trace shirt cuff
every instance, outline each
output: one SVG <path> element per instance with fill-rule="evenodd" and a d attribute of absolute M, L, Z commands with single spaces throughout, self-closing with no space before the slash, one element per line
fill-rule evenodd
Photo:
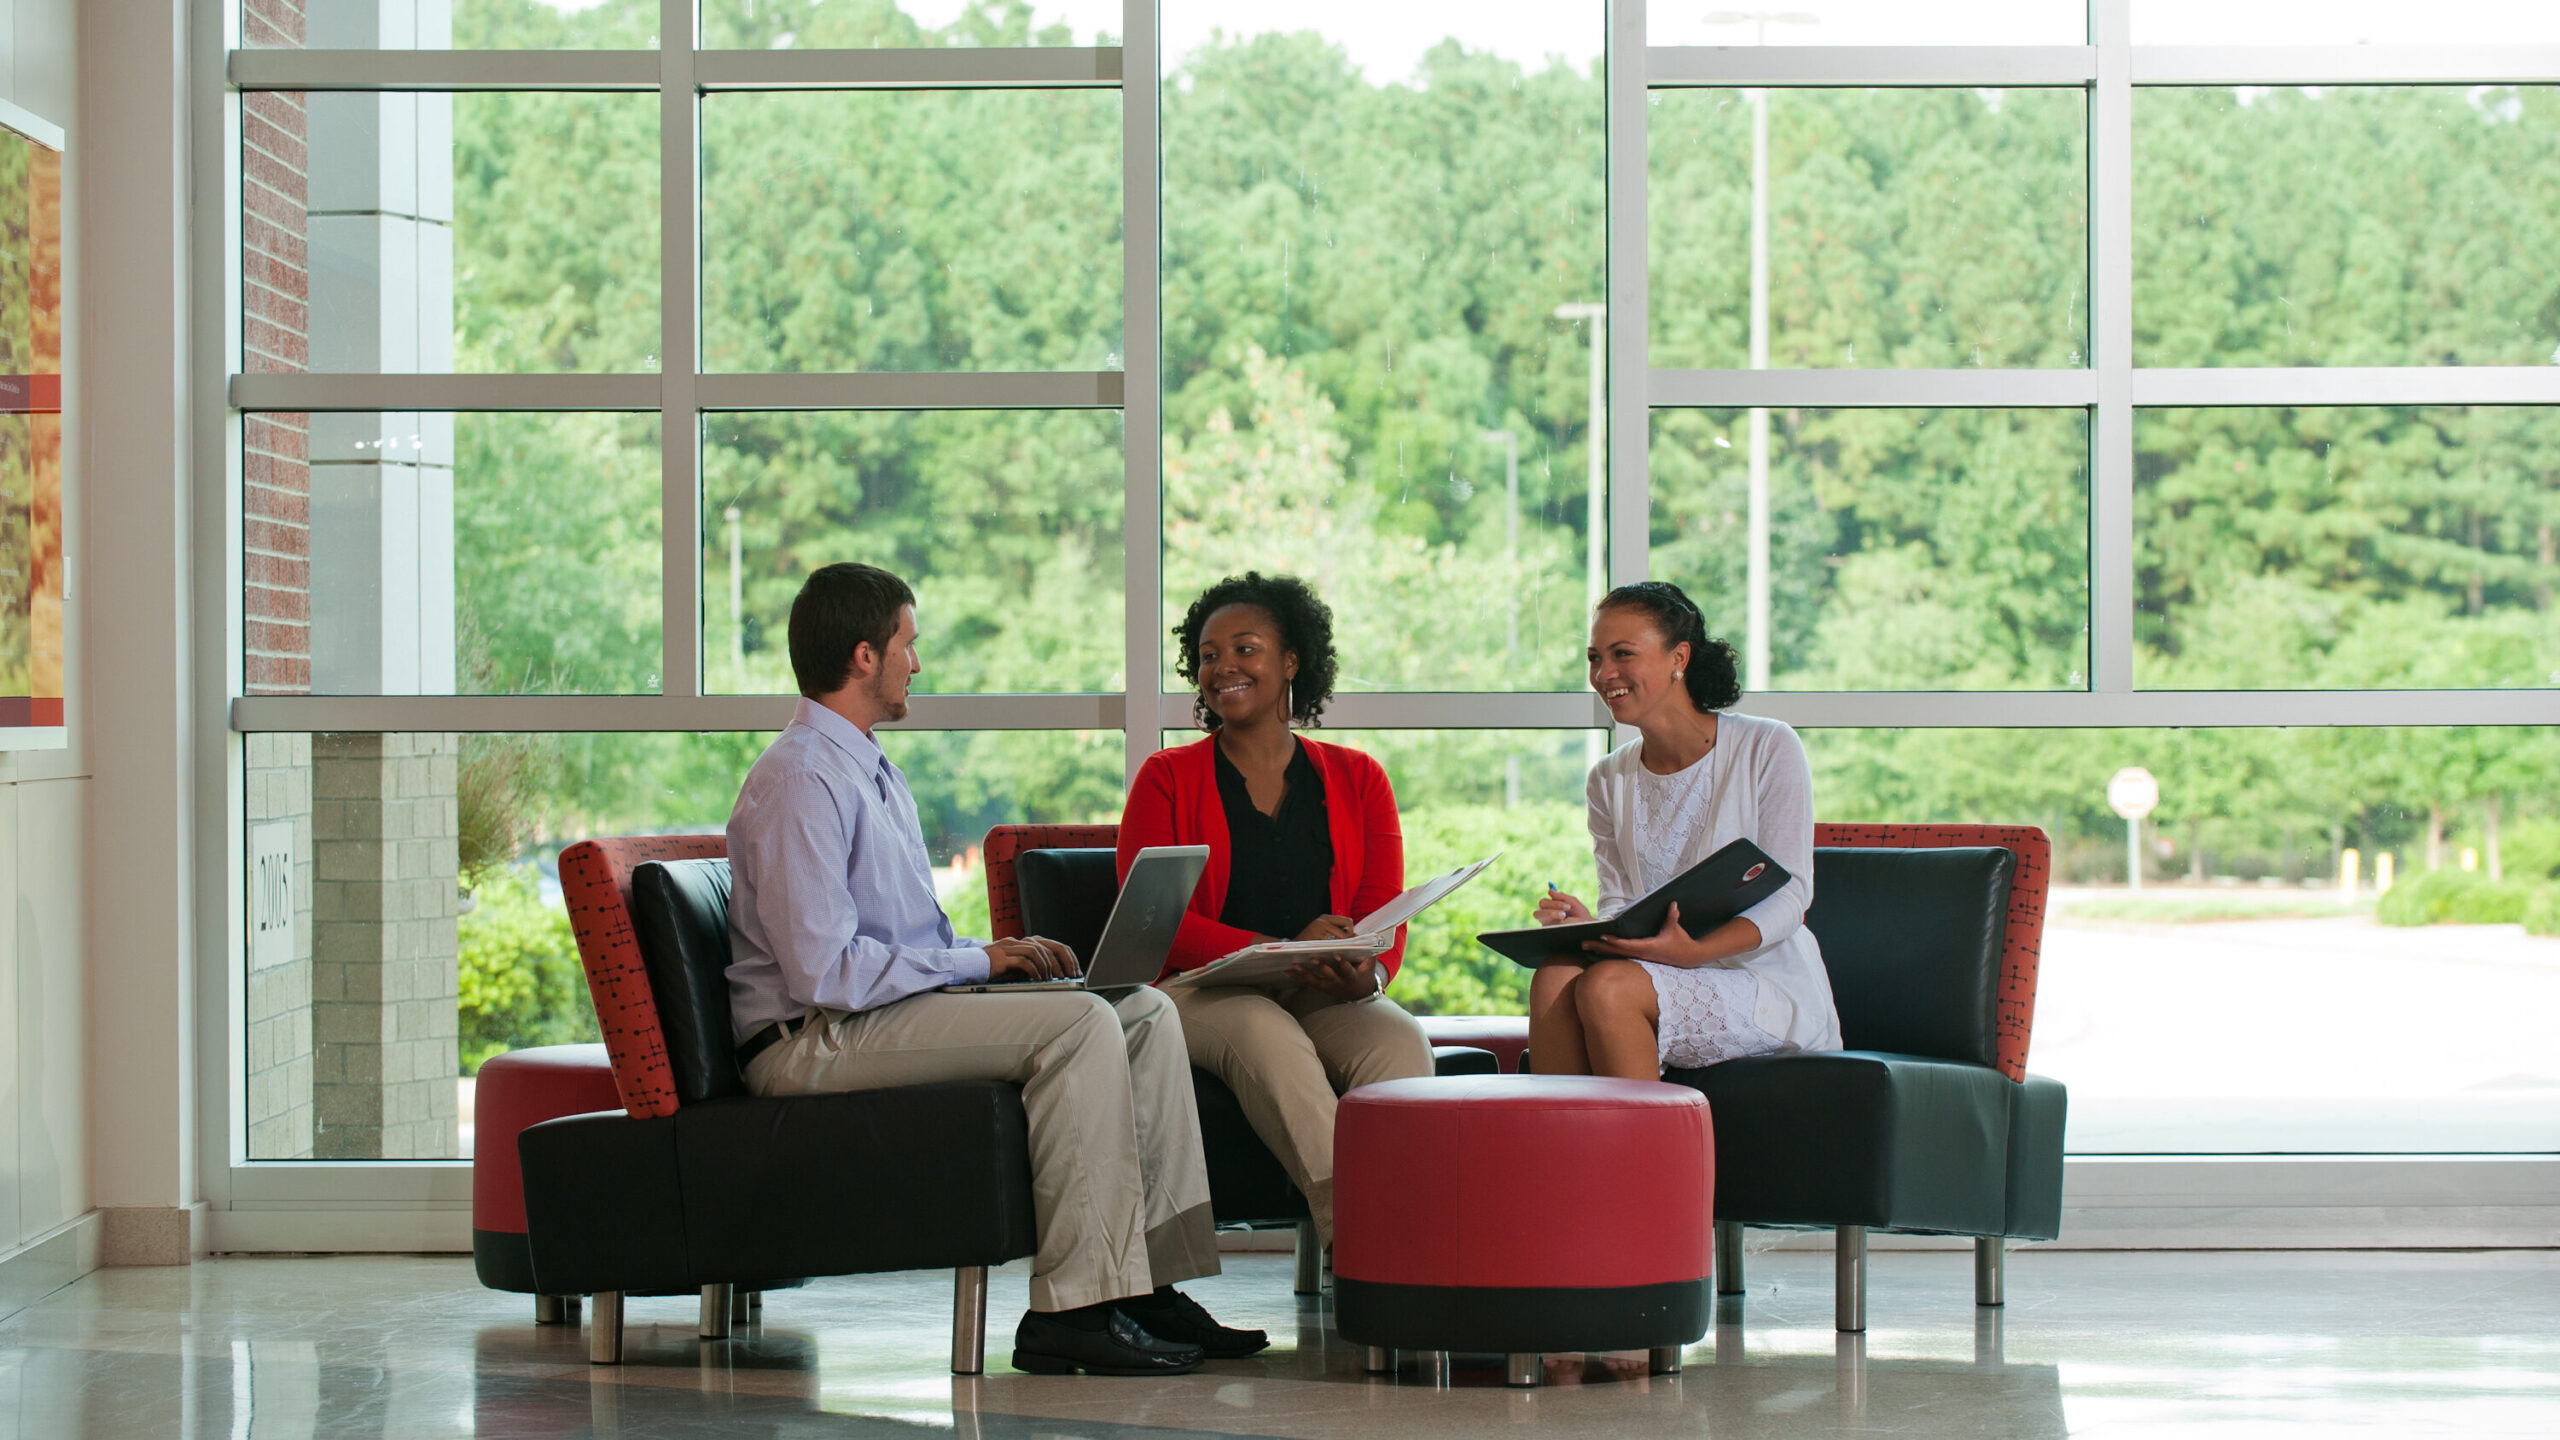
<path fill-rule="evenodd" d="M 1778 937 L 1772 937 L 1773 922 L 1783 924 L 1801 913 L 1791 914 L 1790 900 L 1782 891 L 1769 896 L 1742 912 L 1736 918 L 1750 921 L 1760 935 L 1760 945 L 1747 954 L 1755 954 L 1775 943 Z"/>
<path fill-rule="evenodd" d="M 992 966 L 988 953 L 984 948 L 966 947 L 943 952 L 943 970 L 949 977 L 947 984 L 986 984 L 991 976 Z"/>

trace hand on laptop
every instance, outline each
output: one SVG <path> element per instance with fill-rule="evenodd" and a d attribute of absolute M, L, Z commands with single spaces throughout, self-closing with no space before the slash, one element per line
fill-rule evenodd
<path fill-rule="evenodd" d="M 1060 942 L 1035 936 L 994 941 L 985 947 L 990 963 L 990 981 L 1036 981 L 1075 978 L 1082 974 L 1073 950 Z"/>

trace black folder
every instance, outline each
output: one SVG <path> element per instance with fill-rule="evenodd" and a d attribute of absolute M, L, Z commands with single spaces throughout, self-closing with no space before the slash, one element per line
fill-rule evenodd
<path fill-rule="evenodd" d="M 1523 965 L 1534 967 L 1553 957 L 1589 958 L 1581 943 L 1591 939 L 1649 937 L 1659 933 L 1674 902 L 1681 909 L 1681 928 L 1694 938 L 1724 924 L 1783 887 L 1792 875 L 1749 840 L 1741 839 L 1728 844 L 1611 918 L 1478 934 L 1480 942 Z"/>

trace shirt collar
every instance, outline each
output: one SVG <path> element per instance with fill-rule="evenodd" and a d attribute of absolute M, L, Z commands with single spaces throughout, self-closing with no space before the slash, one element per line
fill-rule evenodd
<path fill-rule="evenodd" d="M 793 719 L 794 724 L 807 727 L 845 752 L 854 763 L 857 773 L 876 774 L 886 763 L 885 753 L 875 740 L 842 716 L 811 699 L 803 696 L 798 702 Z"/>

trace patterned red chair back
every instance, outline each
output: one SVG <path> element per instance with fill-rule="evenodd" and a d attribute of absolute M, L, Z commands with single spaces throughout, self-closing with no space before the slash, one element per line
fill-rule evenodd
<path fill-rule="evenodd" d="M 2039 827 L 1978 824 L 1873 824 L 1817 823 L 1815 845 L 1823 847 L 1884 847 L 1888 848 L 2005 847 L 2015 855 L 1998 1000 L 1998 1068 L 2012 1080 L 2023 1080 L 2032 1027 L 2041 943 L 2050 878 L 2050 841 Z"/>
<path fill-rule="evenodd" d="M 618 838 L 579 841 L 562 852 L 559 865 L 562 890 L 624 1110 L 637 1119 L 672 1115 L 678 1107 L 677 1092 L 652 987 L 636 938 L 631 914 L 632 872 L 643 863 L 726 857 L 725 834 Z"/>
<path fill-rule="evenodd" d="M 1107 848 L 1116 847 L 1117 824 L 1086 824 L 1082 825 L 1008 825 L 991 828 L 982 847 L 990 907 L 991 939 L 1018 938 L 1025 934 L 1014 867 L 1015 858 L 1027 850 L 1058 848 Z"/>

